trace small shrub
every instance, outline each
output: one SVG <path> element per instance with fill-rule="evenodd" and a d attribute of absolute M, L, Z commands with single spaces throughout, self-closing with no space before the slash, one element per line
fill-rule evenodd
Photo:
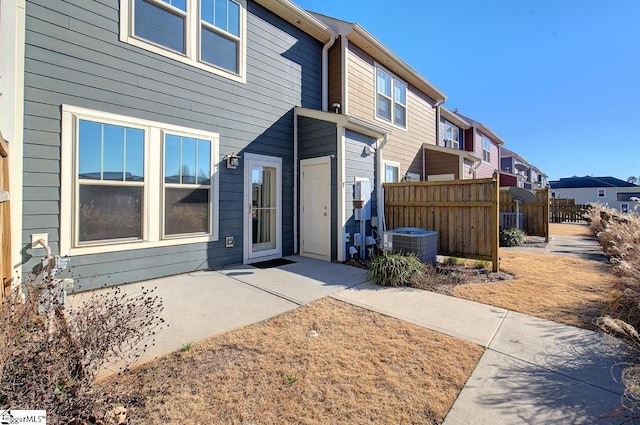
<path fill-rule="evenodd" d="M 181 348 L 180 349 L 181 352 L 188 352 L 193 348 L 193 344 L 194 343 L 191 342 L 183 344 Z"/>
<path fill-rule="evenodd" d="M 0 409 L 42 409 L 47 411 L 47 424 L 72 424 L 107 423 L 115 398 L 127 396 L 105 394 L 94 385 L 95 378 L 104 368 L 117 367 L 125 368 L 135 362 L 153 341 L 156 332 L 162 328 L 163 320 L 157 315 L 163 309 L 162 302 L 151 290 L 142 290 L 136 294 L 126 295 L 118 288 L 97 293 L 77 308 L 63 310 L 57 297 L 57 287 L 54 281 L 24 282 L 20 291 L 16 290 L 3 302 L 0 313 Z M 23 302 L 23 291 L 26 297 Z"/>
<path fill-rule="evenodd" d="M 462 266 L 466 264 L 466 262 L 464 259 L 456 257 L 447 257 L 446 261 L 445 262 L 446 265 L 457 266 Z"/>
<path fill-rule="evenodd" d="M 474 264 L 474 268 L 479 269 L 488 269 L 490 265 L 490 263 L 489 261 L 481 260 L 476 260 Z"/>
<path fill-rule="evenodd" d="M 368 272 L 370 277 L 375 284 L 386 286 L 408 286 L 413 281 L 422 277 L 424 273 L 424 265 L 416 255 L 412 253 L 408 254 L 396 253 L 386 253 L 371 260 L 371 265 Z"/>
<path fill-rule="evenodd" d="M 526 238 L 526 234 L 522 231 L 516 228 L 509 228 L 500 230 L 499 237 L 499 243 L 501 247 L 511 247 L 520 246 L 524 244 Z"/>

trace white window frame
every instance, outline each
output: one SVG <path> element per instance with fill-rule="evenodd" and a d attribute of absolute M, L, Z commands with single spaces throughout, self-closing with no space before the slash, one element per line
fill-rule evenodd
<path fill-rule="evenodd" d="M 389 161 L 383 161 L 384 165 L 384 182 L 388 182 L 390 183 L 387 179 L 387 167 L 393 167 L 397 169 L 397 180 L 394 182 L 399 182 L 401 181 L 400 174 L 400 164 L 399 162 Z"/>
<path fill-rule="evenodd" d="M 240 16 L 239 41 L 233 35 L 229 36 L 239 42 L 238 57 L 238 74 L 216 66 L 200 59 L 200 31 L 201 27 L 200 12 L 200 0 L 186 0 L 187 8 L 185 23 L 185 44 L 186 54 L 181 53 L 134 35 L 133 20 L 134 16 L 133 9 L 135 0 L 120 0 L 120 41 L 130 44 L 166 57 L 210 72 L 244 84 L 246 80 L 247 25 L 246 0 L 232 0 L 240 5 Z M 170 10 L 174 9 L 161 0 L 148 0 Z M 207 24 L 207 29 L 212 26 Z M 195 14 L 190 11 L 197 11 Z M 220 32 L 217 28 L 215 32 Z"/>
<path fill-rule="evenodd" d="M 449 148 L 459 150 L 461 145 L 461 135 L 462 131 L 458 126 L 443 118 L 443 135 L 442 146 Z M 452 136 L 453 134 L 453 129 L 457 129 L 457 138 L 449 137 L 447 135 L 448 126 L 452 129 Z"/>
<path fill-rule="evenodd" d="M 482 161 L 486 163 L 490 163 L 491 161 L 491 146 L 492 142 L 490 138 L 487 136 L 481 133 L 482 137 Z M 486 141 L 488 145 L 488 149 L 485 149 L 485 143 Z"/>
<path fill-rule="evenodd" d="M 606 197 L 606 189 L 602 188 L 598 189 L 597 190 L 597 194 L 598 198 L 602 198 Z"/>
<path fill-rule="evenodd" d="M 409 96 L 409 88 L 408 84 L 399 78 L 393 73 L 376 63 L 375 66 L 374 85 L 375 107 L 375 118 L 402 130 L 406 131 L 408 129 L 409 121 L 409 110 L 408 106 Z M 382 72 L 388 75 L 391 79 L 391 97 L 381 94 L 378 89 L 378 72 Z M 378 116 L 378 96 L 381 95 L 390 100 L 391 114 L 390 120 L 384 117 Z M 396 103 L 404 107 L 405 111 L 405 125 L 402 126 L 395 123 L 395 107 Z M 404 86 L 405 92 L 406 104 L 403 104 L 396 101 L 395 94 L 395 81 L 403 86 Z"/>
<path fill-rule="evenodd" d="M 60 254 L 64 256 L 69 255 L 81 255 L 206 242 L 218 241 L 219 236 L 219 172 L 218 168 L 219 148 L 219 134 L 215 133 L 93 110 L 62 104 L 61 190 L 60 215 Z M 142 238 L 138 240 L 121 240 L 88 242 L 78 243 L 77 230 L 77 195 L 78 191 L 77 164 L 77 131 L 79 119 L 144 129 L 145 133 L 144 142 L 144 163 L 143 226 Z M 163 132 L 186 135 L 192 137 L 212 141 L 211 157 L 210 230 L 208 234 L 181 235 L 164 237 L 164 145 Z"/>
<path fill-rule="evenodd" d="M 628 213 L 629 211 L 629 203 L 623 202 L 625 203 L 620 203 L 620 211 L 623 212 Z"/>

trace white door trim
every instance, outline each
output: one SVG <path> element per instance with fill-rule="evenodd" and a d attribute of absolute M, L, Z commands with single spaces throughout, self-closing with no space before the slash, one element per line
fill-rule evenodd
<path fill-rule="evenodd" d="M 244 190 L 243 201 L 244 205 L 243 254 L 243 263 L 248 264 L 261 261 L 265 261 L 282 257 L 282 158 L 248 153 L 244 153 Z M 275 249 L 260 252 L 260 254 L 252 255 L 252 217 L 251 213 L 252 205 L 252 174 L 251 169 L 253 165 L 258 165 L 276 167 L 276 245 Z"/>
<path fill-rule="evenodd" d="M 331 156 L 325 156 L 323 157 L 313 158 L 300 161 L 301 182 L 300 187 L 300 234 L 300 255 L 326 261 L 331 261 L 331 222 L 332 218 L 331 213 Z M 326 252 L 319 254 L 313 254 L 306 252 L 304 248 L 305 234 L 305 216 L 304 199 L 305 189 L 304 168 L 311 165 L 324 165 L 325 167 L 326 174 L 329 180 L 328 206 L 327 211 L 328 222 L 326 238 Z"/>

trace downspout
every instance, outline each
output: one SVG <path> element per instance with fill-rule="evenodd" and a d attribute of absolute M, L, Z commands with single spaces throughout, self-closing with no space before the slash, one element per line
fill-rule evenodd
<path fill-rule="evenodd" d="M 347 93 L 348 89 L 348 60 L 347 56 L 348 50 L 348 40 L 345 36 L 341 36 L 341 72 L 342 88 L 341 110 L 342 114 L 347 115 L 349 114 L 348 99 Z"/>
<path fill-rule="evenodd" d="M 385 226 L 384 203 L 384 196 L 382 183 L 384 174 L 384 167 L 382 159 L 382 150 L 387 143 L 389 138 L 389 133 L 385 133 L 382 139 L 379 139 L 376 151 L 376 157 L 378 172 L 378 176 L 379 186 L 377 192 L 377 200 L 378 210 L 377 212 L 378 220 L 377 226 L 380 237 L 386 229 Z M 381 236 L 379 243 L 379 248 L 383 249 L 383 240 Z"/>
<path fill-rule="evenodd" d="M 439 136 L 440 120 L 440 107 L 444 101 L 438 100 L 433 106 L 436 111 L 435 136 L 435 145 L 439 147 L 439 140 L 440 134 Z M 426 150 L 423 146 L 422 153 L 423 157 L 422 163 L 423 167 L 422 180 L 427 182 L 426 167 Z"/>
<path fill-rule="evenodd" d="M 294 170 L 293 193 L 293 232 L 294 242 L 293 253 L 298 255 L 298 227 L 299 223 L 298 212 L 298 116 L 297 112 L 298 108 L 294 106 L 293 127 L 293 166 Z"/>
<path fill-rule="evenodd" d="M 334 44 L 336 40 L 336 36 L 332 34 L 330 39 L 324 46 L 322 50 L 322 110 L 326 112 L 328 111 L 328 93 L 329 89 L 328 62 L 328 51 Z"/>

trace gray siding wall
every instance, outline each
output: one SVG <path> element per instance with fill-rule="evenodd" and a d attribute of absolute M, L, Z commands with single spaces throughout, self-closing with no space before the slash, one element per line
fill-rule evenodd
<path fill-rule="evenodd" d="M 337 128 L 335 123 L 328 122 L 305 117 L 298 117 L 298 124 L 299 160 L 301 160 L 333 155 L 337 155 Z M 331 213 L 331 260 L 337 260 L 337 161 L 331 160 L 331 205 L 330 209 Z"/>
<path fill-rule="evenodd" d="M 347 221 L 346 232 L 351 234 L 360 233 L 360 221 L 356 221 L 354 217 L 353 198 L 354 192 L 352 183 L 356 177 L 361 178 L 368 178 L 371 183 L 371 209 L 372 217 L 377 216 L 376 188 L 377 184 L 377 180 L 375 162 L 375 155 L 367 155 L 364 151 L 365 145 L 374 146 L 377 139 L 348 130 L 346 132 L 346 144 L 345 148 L 346 164 L 345 176 L 347 184 L 346 189 L 346 205 L 345 205 Z M 371 221 L 366 221 L 366 235 L 372 235 Z M 354 242 L 353 236 L 350 245 Z"/>
<path fill-rule="evenodd" d="M 247 83 L 241 84 L 119 41 L 119 0 L 68 0 L 26 0 L 26 19 L 23 241 L 25 247 L 23 268 L 27 273 L 37 266 L 42 250 L 32 252 L 28 245 L 31 233 L 47 232 L 54 253 L 59 251 L 61 105 L 66 104 L 220 133 L 220 157 L 233 152 L 249 152 L 283 157 L 283 255 L 293 253 L 293 105 L 319 109 L 321 105 L 321 44 L 309 36 L 252 1 L 247 1 Z M 82 283 L 86 287 L 135 281 L 214 267 L 242 261 L 243 216 L 243 160 L 236 171 L 220 165 L 220 240 L 215 242 L 73 257 L 70 263 L 74 277 L 91 276 Z M 224 248 L 224 236 L 235 236 L 235 248 Z"/>

